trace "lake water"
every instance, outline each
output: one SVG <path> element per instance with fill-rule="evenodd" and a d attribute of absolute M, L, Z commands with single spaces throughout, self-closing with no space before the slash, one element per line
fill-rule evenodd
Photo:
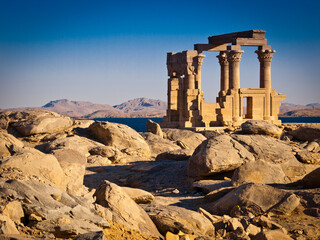
<path fill-rule="evenodd" d="M 96 118 L 92 120 L 99 121 L 106 121 L 124 124 L 129 126 L 139 132 L 145 132 L 146 130 L 146 123 L 147 119 L 151 119 L 152 121 L 157 122 L 162 121 L 162 118 Z M 283 123 L 320 123 L 320 117 L 279 117 L 279 118 L 282 122 Z"/>

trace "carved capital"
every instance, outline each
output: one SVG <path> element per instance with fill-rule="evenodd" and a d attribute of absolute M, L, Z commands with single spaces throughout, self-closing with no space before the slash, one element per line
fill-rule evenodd
<path fill-rule="evenodd" d="M 230 50 L 232 51 L 228 51 L 227 54 L 227 58 L 229 62 L 240 62 L 241 58 L 241 56 L 244 51 L 240 50 Z"/>
<path fill-rule="evenodd" d="M 273 53 L 276 51 L 274 50 L 256 50 L 255 53 L 257 53 L 259 61 L 262 62 L 270 62 L 272 61 Z"/>
<path fill-rule="evenodd" d="M 204 54 L 200 53 L 197 57 L 198 63 L 198 67 L 201 67 L 203 62 L 203 60 L 206 56 Z"/>
<path fill-rule="evenodd" d="M 220 53 L 217 57 L 216 55 L 217 59 L 218 57 L 219 63 L 221 66 L 224 65 L 228 64 L 229 63 L 228 60 L 226 52 L 222 51 L 220 51 Z"/>

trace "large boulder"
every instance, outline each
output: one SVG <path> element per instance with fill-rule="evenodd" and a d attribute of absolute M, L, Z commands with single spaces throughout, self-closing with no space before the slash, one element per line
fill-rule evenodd
<path fill-rule="evenodd" d="M 257 134 L 266 135 L 277 138 L 280 138 L 282 131 L 279 127 L 273 124 L 266 121 L 260 120 L 249 120 L 247 121 L 241 125 L 242 132 L 248 134 Z"/>
<path fill-rule="evenodd" d="M 262 160 L 257 160 L 257 161 L 245 163 L 237 169 L 235 171 L 232 178 L 232 185 L 237 186 L 241 185 L 245 183 L 251 183 L 249 182 L 256 183 L 272 184 L 279 183 L 286 183 L 286 180 L 285 175 L 280 165 L 268 162 L 266 162 Z"/>
<path fill-rule="evenodd" d="M 73 125 L 73 121 L 71 118 L 52 112 L 40 110 L 27 110 L 25 111 L 21 111 L 11 112 L 9 115 L 10 120 L 10 124 L 20 133 L 25 136 L 36 134 L 47 133 L 52 133 L 56 132 L 63 131 L 69 128 Z"/>
<path fill-rule="evenodd" d="M 122 187 L 123 190 L 138 204 L 149 204 L 154 200 L 154 196 L 150 193 L 144 190 L 136 188 L 126 187 Z"/>
<path fill-rule="evenodd" d="M 302 180 L 303 185 L 308 188 L 320 188 L 320 168 L 318 168 L 314 170 L 306 175 Z"/>
<path fill-rule="evenodd" d="M 159 136 L 159 137 L 163 138 L 163 133 L 161 128 L 159 124 L 149 119 L 148 119 L 146 123 L 146 125 L 147 131 Z"/>
<path fill-rule="evenodd" d="M 175 129 L 171 128 L 165 128 L 161 130 L 166 134 L 166 136 L 169 140 L 178 142 L 179 144 L 184 146 L 189 149 L 193 150 L 194 149 L 198 146 L 205 140 L 208 138 L 204 137 L 201 133 L 196 133 L 192 131 L 188 130 Z"/>
<path fill-rule="evenodd" d="M 178 145 L 171 141 L 167 139 L 165 139 L 159 136 L 152 133 L 147 132 L 141 134 L 142 136 L 146 141 L 149 144 L 151 152 L 152 157 L 155 157 L 160 154 L 164 152 L 181 149 Z"/>
<path fill-rule="evenodd" d="M 255 159 L 253 155 L 234 139 L 227 135 L 220 135 L 209 139 L 205 141 L 198 147 L 190 158 L 187 170 L 189 176 L 192 177 L 206 176 L 222 172 L 225 172 L 233 170 L 237 168 L 246 162 L 251 161 Z"/>
<path fill-rule="evenodd" d="M 83 155 L 78 152 L 74 150 L 68 149 L 59 149 L 52 152 L 58 161 L 65 175 L 65 180 L 66 190 L 68 193 L 75 194 L 80 193 L 83 187 L 83 182 L 85 171 L 87 159 Z"/>
<path fill-rule="evenodd" d="M 288 133 L 296 138 L 296 139 L 304 141 L 312 141 L 320 138 L 320 125 L 304 125 L 306 126 L 302 126 L 297 129 L 290 131 L 288 131 Z"/>
<path fill-rule="evenodd" d="M 267 212 L 273 212 L 279 214 L 290 214 L 300 203 L 298 197 L 294 194 L 266 185 L 258 183 L 247 183 L 249 184 L 244 184 L 228 193 L 218 200 L 212 203 L 207 204 L 206 209 L 210 212 L 216 214 L 229 214 L 235 207 L 239 207 L 244 214 L 251 213 L 255 215 L 259 215 L 263 214 Z"/>
<path fill-rule="evenodd" d="M 72 136 L 70 137 L 63 138 L 61 139 L 57 139 L 53 141 L 46 144 L 45 145 L 45 151 L 49 153 L 54 150 L 61 149 L 70 149 L 78 152 L 84 156 L 88 157 L 90 155 L 89 151 L 95 147 L 104 146 L 103 144 L 99 143 L 83 137 L 77 136 Z"/>
<path fill-rule="evenodd" d="M 128 126 L 122 124 L 107 122 L 95 122 L 89 127 L 89 131 L 92 136 L 96 138 L 104 144 L 108 146 L 113 146 L 133 157 L 137 157 L 146 159 L 150 158 L 150 149 L 147 143 L 140 134 L 133 129 Z"/>
<path fill-rule="evenodd" d="M 96 191 L 94 195 L 96 198 L 96 203 L 97 203 L 112 212 L 112 220 L 127 227 L 141 232 L 147 234 L 154 236 L 161 236 L 156 227 L 146 212 L 130 198 L 130 197 L 122 188 L 115 184 L 105 180 L 99 186 Z"/>
<path fill-rule="evenodd" d="M 13 146 L 23 147 L 24 145 L 23 143 L 12 135 L 7 133 L 3 131 L 0 131 L 0 158 L 10 156 L 11 154 L 10 150 L 9 149 Z"/>
<path fill-rule="evenodd" d="M 161 234 L 165 235 L 168 231 L 176 234 L 180 231 L 187 234 L 191 234 L 203 236 L 208 236 L 213 237 L 215 233 L 214 225 L 209 221 L 206 217 L 200 213 L 183 208 L 175 206 L 151 206 L 146 208 L 147 212 L 159 230 Z"/>
<path fill-rule="evenodd" d="M 0 168 L 16 168 L 22 171 L 23 175 L 32 178 L 36 177 L 35 176 L 45 183 L 52 184 L 57 187 L 63 190 L 65 189 L 65 175 L 57 159 L 53 155 L 49 154 L 45 154 L 35 149 L 26 147 L 24 148 L 20 148 L 13 156 L 3 158 L 0 163 Z"/>

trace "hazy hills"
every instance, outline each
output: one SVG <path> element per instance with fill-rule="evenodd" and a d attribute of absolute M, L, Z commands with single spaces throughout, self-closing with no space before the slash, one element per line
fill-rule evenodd
<path fill-rule="evenodd" d="M 163 101 L 159 100 L 144 98 L 138 98 L 113 106 L 106 104 L 99 104 L 83 101 L 72 101 L 65 99 L 52 101 L 39 108 L 30 107 L 13 109 L 6 109 L 9 110 L 41 109 L 55 112 L 75 118 L 93 119 L 94 118 L 125 118 L 146 117 L 150 118 L 155 117 L 162 117 L 166 114 L 167 103 Z M 320 116 L 320 103 L 315 103 L 304 105 L 298 105 L 287 103 L 283 103 L 280 108 L 280 112 L 279 116 L 297 117 L 316 116 Z"/>

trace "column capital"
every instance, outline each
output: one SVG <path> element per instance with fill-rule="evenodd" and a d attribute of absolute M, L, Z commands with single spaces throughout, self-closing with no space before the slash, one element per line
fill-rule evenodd
<path fill-rule="evenodd" d="M 201 67 L 203 62 L 203 60 L 206 56 L 204 54 L 200 53 L 197 57 L 198 61 L 198 67 Z"/>
<path fill-rule="evenodd" d="M 242 50 L 231 50 L 227 52 L 227 58 L 229 62 L 240 62 L 242 53 L 245 51 Z"/>
<path fill-rule="evenodd" d="M 257 53 L 259 61 L 262 62 L 270 62 L 272 61 L 273 53 L 276 51 L 274 50 L 256 50 L 255 53 Z"/>
<path fill-rule="evenodd" d="M 226 51 L 220 51 L 220 54 L 217 56 L 216 57 L 218 58 L 219 62 L 220 65 L 224 65 L 228 64 L 227 54 Z"/>

